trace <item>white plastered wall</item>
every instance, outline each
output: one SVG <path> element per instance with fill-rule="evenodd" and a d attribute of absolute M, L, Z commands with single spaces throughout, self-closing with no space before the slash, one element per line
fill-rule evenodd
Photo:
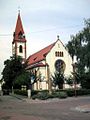
<path fill-rule="evenodd" d="M 44 90 L 48 89 L 47 76 L 47 68 L 45 67 L 40 67 L 38 72 L 37 75 L 41 75 L 41 81 L 38 81 L 38 82 L 34 84 L 34 90 Z"/>
<path fill-rule="evenodd" d="M 47 63 L 49 64 L 50 74 L 53 75 L 55 71 L 55 64 L 56 60 L 60 59 L 64 61 L 66 66 L 65 71 L 64 72 L 65 76 L 69 76 L 73 74 L 70 73 L 73 71 L 72 63 L 72 59 L 68 52 L 63 45 L 60 40 L 58 40 L 55 45 L 51 50 L 47 56 L 46 59 Z M 60 51 L 63 52 L 64 56 L 63 54 L 63 57 L 56 57 L 55 54 L 56 51 Z"/>
<path fill-rule="evenodd" d="M 19 42 L 17 44 L 17 55 L 23 57 L 21 58 L 25 58 L 25 43 Z M 22 45 L 23 52 L 21 54 L 19 51 L 19 46 Z"/>

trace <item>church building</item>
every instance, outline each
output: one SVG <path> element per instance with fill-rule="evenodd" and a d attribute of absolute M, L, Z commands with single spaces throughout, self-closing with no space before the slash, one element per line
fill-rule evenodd
<path fill-rule="evenodd" d="M 59 36 L 57 36 L 57 41 L 56 39 L 54 43 L 52 43 L 39 51 L 31 55 L 27 58 L 26 57 L 26 50 L 27 52 L 26 45 L 26 41 L 25 34 L 23 28 L 21 19 L 20 14 L 19 12 L 18 17 L 15 30 L 13 37 L 12 48 L 12 53 L 20 56 L 23 58 L 23 61 L 27 61 L 28 67 L 27 65 L 27 69 L 28 71 L 32 71 L 36 72 L 37 77 L 37 81 L 38 82 L 34 83 L 33 88 L 35 90 L 48 90 L 50 87 L 50 82 L 52 78 L 52 75 L 54 75 L 55 71 L 59 71 L 61 69 L 66 77 L 69 77 L 71 74 L 73 70 L 72 61 L 72 59 L 69 53 L 68 52 L 68 51 L 59 38 Z M 32 42 L 30 42 L 33 44 L 36 44 Z M 65 84 L 64 87 L 66 87 Z"/>

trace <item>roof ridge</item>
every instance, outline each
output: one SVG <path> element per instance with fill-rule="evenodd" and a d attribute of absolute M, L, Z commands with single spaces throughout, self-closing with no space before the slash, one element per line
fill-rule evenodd
<path fill-rule="evenodd" d="M 50 51 L 55 44 L 57 42 L 55 42 L 51 44 L 42 49 L 35 53 L 31 55 L 27 58 L 28 64 L 33 64 L 40 61 L 45 59 L 46 56 Z"/>
<path fill-rule="evenodd" d="M 50 46 L 55 44 L 56 42 L 53 43 L 45 47 L 40 50 L 39 50 L 36 52 L 30 55 L 30 56 L 34 55 L 47 48 Z"/>

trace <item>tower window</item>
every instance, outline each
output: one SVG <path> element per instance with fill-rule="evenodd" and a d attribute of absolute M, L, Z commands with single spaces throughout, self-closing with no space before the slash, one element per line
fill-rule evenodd
<path fill-rule="evenodd" d="M 19 52 L 22 53 L 23 52 L 22 45 L 20 45 L 19 48 Z"/>
<path fill-rule="evenodd" d="M 18 38 L 21 39 L 23 38 L 23 35 L 21 31 L 20 31 L 18 35 Z"/>

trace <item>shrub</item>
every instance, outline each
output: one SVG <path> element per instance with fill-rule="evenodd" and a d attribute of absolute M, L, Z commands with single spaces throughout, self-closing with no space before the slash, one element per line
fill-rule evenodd
<path fill-rule="evenodd" d="M 54 92 L 53 95 L 54 98 L 66 98 L 67 97 L 67 93 L 63 91 L 59 91 L 61 92 Z"/>
<path fill-rule="evenodd" d="M 90 94 L 90 89 L 80 89 L 76 91 L 77 95 L 86 95 Z"/>
<path fill-rule="evenodd" d="M 22 90 L 16 89 L 18 90 L 14 90 L 14 93 L 20 95 L 27 96 L 27 91 L 26 90 Z"/>
<path fill-rule="evenodd" d="M 66 90 L 67 95 L 70 97 L 74 96 L 75 94 L 75 90 L 73 89 L 70 89 Z"/>
<path fill-rule="evenodd" d="M 65 92 L 60 92 L 60 98 L 67 98 L 67 93 Z"/>
<path fill-rule="evenodd" d="M 76 92 L 77 97 L 78 96 L 82 95 L 86 95 L 90 94 L 90 89 L 77 89 Z M 66 90 L 68 96 L 70 97 L 75 96 L 75 89 L 70 89 Z"/>
<path fill-rule="evenodd" d="M 75 90 L 73 89 L 68 89 L 66 90 L 60 90 L 52 91 L 52 94 L 49 94 L 48 90 L 38 91 L 34 91 L 33 89 L 32 94 L 32 99 L 38 99 L 45 100 L 51 98 L 67 98 L 68 95 L 70 97 L 75 96 Z M 86 95 L 90 94 L 90 89 L 80 89 L 76 90 L 76 95 L 78 96 L 82 95 Z M 21 95 L 27 96 L 27 91 L 25 90 L 14 90 L 14 93 Z"/>
<path fill-rule="evenodd" d="M 49 95 L 48 94 L 44 92 L 45 93 L 41 92 L 40 92 L 36 95 L 32 96 L 32 99 L 36 99 L 45 100 L 49 98 Z"/>
<path fill-rule="evenodd" d="M 37 95 L 39 91 L 35 90 L 32 90 L 31 92 L 31 96 Z"/>

